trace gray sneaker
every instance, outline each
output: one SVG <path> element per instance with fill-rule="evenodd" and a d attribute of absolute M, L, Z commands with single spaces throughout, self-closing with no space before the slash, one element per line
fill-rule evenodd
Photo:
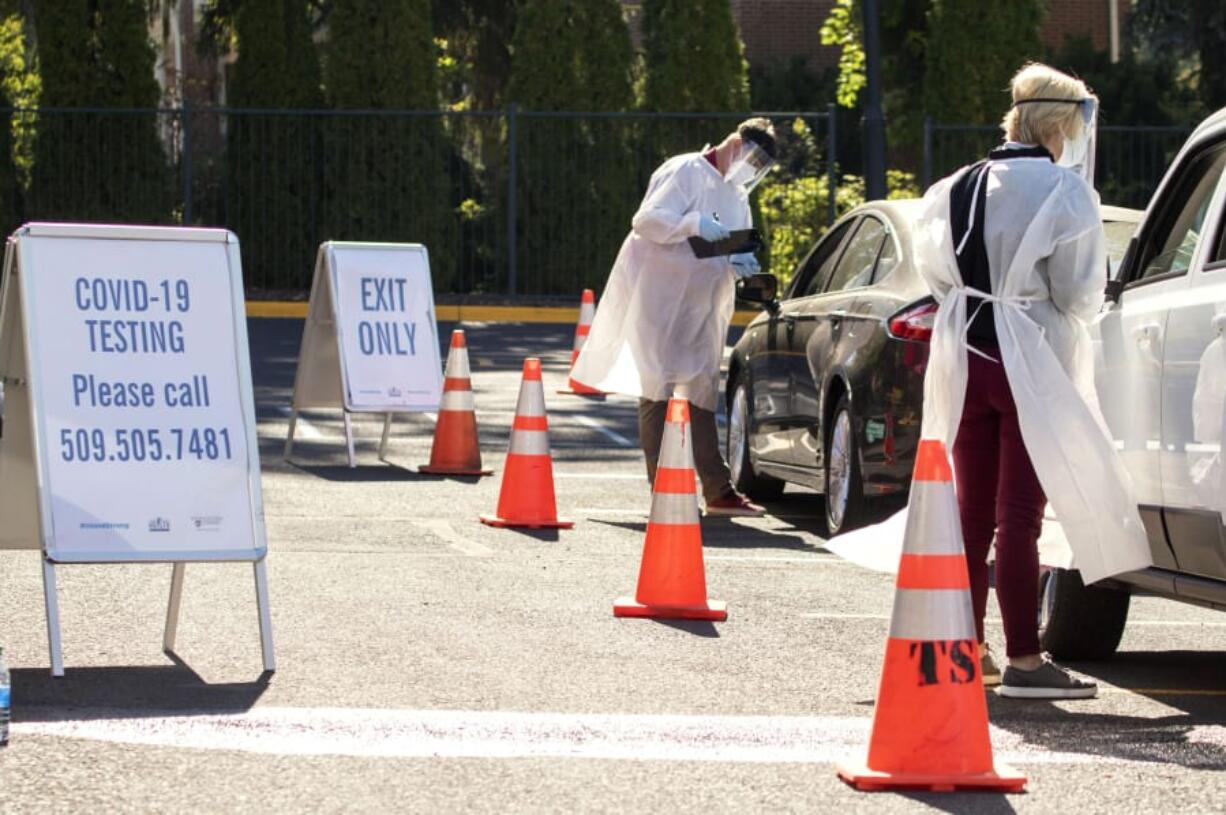
<path fill-rule="evenodd" d="M 1002 680 L 1002 675 L 1000 670 L 994 659 L 994 656 L 989 645 L 985 642 L 979 645 L 979 650 L 981 674 L 984 687 L 995 687 L 1000 685 Z"/>
<path fill-rule="evenodd" d="M 1030 671 L 1022 670 L 1013 666 L 1007 666 L 1003 674 L 1003 682 L 996 692 L 1001 696 L 1013 698 L 1034 699 L 1075 699 L 1094 698 L 1097 693 L 1097 683 L 1077 676 L 1046 659 L 1039 668 Z"/>

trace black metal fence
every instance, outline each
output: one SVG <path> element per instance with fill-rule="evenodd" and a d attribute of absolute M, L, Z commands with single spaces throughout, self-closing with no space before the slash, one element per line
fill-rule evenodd
<path fill-rule="evenodd" d="M 1098 129 L 1096 164 L 1096 185 L 1104 204 L 1144 208 L 1167 168 L 1191 131 L 1191 127 L 1119 126 L 1100 125 Z M 1001 129 L 994 125 L 962 125 L 940 124 L 927 120 L 925 124 L 924 139 L 923 183 L 924 187 L 961 166 L 984 156 L 1001 141 Z"/>
<path fill-rule="evenodd" d="M 147 110 L 87 109 L 8 110 L 13 142 L 0 149 L 12 159 L 0 175 L 0 226 L 8 230 L 30 219 L 222 226 L 239 235 L 248 288 L 271 292 L 308 289 L 315 249 L 322 240 L 413 241 L 429 247 L 437 293 L 573 297 L 579 288 L 603 283 L 653 170 L 668 156 L 720 141 L 746 114 L 597 113 L 521 111 L 513 107 L 495 112 L 184 109 Z M 828 202 L 814 227 L 833 221 L 837 167 L 833 109 L 827 111 L 766 113 L 776 124 L 782 152 L 780 178 L 821 177 Z"/>

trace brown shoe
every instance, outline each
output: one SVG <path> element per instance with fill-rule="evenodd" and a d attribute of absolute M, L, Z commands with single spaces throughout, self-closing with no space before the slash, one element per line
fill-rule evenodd
<path fill-rule="evenodd" d="M 723 516 L 759 517 L 765 514 L 765 508 L 752 502 L 746 497 L 733 490 L 717 499 L 706 501 L 706 515 Z"/>
<path fill-rule="evenodd" d="M 1000 685 L 1002 681 L 1002 674 L 1000 669 L 996 663 L 989 645 L 985 642 L 979 644 L 979 650 L 981 673 L 984 687 L 995 687 Z"/>

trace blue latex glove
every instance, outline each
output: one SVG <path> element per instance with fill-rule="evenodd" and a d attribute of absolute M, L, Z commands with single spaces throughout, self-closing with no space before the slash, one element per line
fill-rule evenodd
<path fill-rule="evenodd" d="M 699 218 L 698 231 L 698 235 L 703 239 L 710 242 L 714 242 L 726 239 L 730 236 L 730 231 L 720 223 L 709 216 L 703 215 Z"/>
<path fill-rule="evenodd" d="M 745 278 L 760 273 L 760 265 L 753 253 L 742 253 L 729 256 L 734 274 L 739 279 Z"/>

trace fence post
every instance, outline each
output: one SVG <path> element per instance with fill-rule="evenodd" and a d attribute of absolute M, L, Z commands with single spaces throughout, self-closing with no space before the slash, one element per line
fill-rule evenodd
<path fill-rule="evenodd" d="M 514 299 L 517 295 L 517 174 L 518 152 L 517 136 L 518 105 L 512 101 L 508 107 L 508 195 L 507 212 L 508 296 Z"/>
<path fill-rule="evenodd" d="M 828 194 L 828 225 L 833 224 L 837 217 L 836 204 L 837 174 L 836 167 L 837 159 L 836 106 L 833 102 L 827 105 L 827 172 Z"/>
<path fill-rule="evenodd" d="M 923 131 L 922 187 L 924 191 L 932 184 L 932 156 L 933 124 L 931 115 L 924 118 Z"/>
<path fill-rule="evenodd" d="M 183 191 L 184 199 L 182 225 L 188 225 L 192 223 L 192 197 L 193 176 L 190 102 L 185 98 L 181 109 L 182 125 L 182 139 L 181 156 Z"/>

